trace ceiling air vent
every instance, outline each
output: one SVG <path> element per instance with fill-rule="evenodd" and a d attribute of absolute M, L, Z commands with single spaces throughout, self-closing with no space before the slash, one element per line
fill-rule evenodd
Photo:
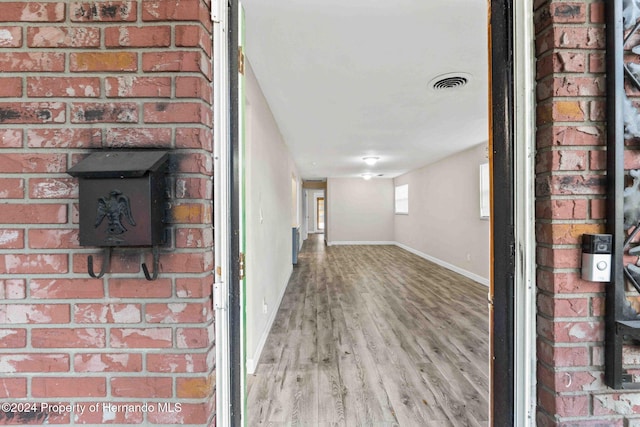
<path fill-rule="evenodd" d="M 455 89 L 460 88 L 466 85 L 469 81 L 470 75 L 463 73 L 452 73 L 438 76 L 431 80 L 430 87 L 434 90 L 444 90 Z"/>

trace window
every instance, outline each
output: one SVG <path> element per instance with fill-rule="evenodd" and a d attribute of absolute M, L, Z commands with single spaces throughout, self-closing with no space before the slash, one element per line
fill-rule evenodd
<path fill-rule="evenodd" d="M 408 184 L 403 184 L 405 185 L 400 185 L 395 187 L 395 214 L 409 214 L 409 209 Z"/>

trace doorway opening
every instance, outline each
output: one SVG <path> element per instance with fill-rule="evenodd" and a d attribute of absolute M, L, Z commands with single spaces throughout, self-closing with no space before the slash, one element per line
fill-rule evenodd
<path fill-rule="evenodd" d="M 520 168 L 516 171 L 515 162 L 525 162 L 516 147 L 515 121 L 521 119 L 514 116 L 516 86 L 513 79 L 519 75 L 514 64 L 514 46 L 521 46 L 514 43 L 514 20 L 519 16 L 528 22 L 531 13 L 516 8 L 507 0 L 492 0 L 491 5 L 490 45 L 491 49 L 491 126 L 489 152 L 492 177 L 492 266 L 490 300 L 492 311 L 492 364 L 501 368 L 492 370 L 492 419 L 494 425 L 511 425 L 517 417 L 527 417 L 528 403 L 516 403 L 516 369 L 523 369 L 518 364 L 514 330 L 518 314 L 514 308 L 515 281 L 523 272 L 516 269 L 515 255 L 511 249 L 516 247 L 517 239 L 524 238 L 524 246 L 532 244 L 526 236 L 520 237 L 515 211 L 516 187 L 528 187 L 530 183 L 527 176 L 518 178 L 515 172 L 522 173 Z M 242 354 L 240 331 L 232 326 L 230 351 L 232 363 L 239 362 L 231 378 L 232 388 L 231 397 L 234 410 L 232 418 L 241 423 L 243 397 L 241 387 L 233 388 L 233 384 L 242 384 L 242 363 L 237 356 Z M 231 216 L 231 240 L 241 234 L 240 214 L 236 212 L 236 216 Z M 242 283 L 237 269 L 231 268 L 230 295 Z M 230 48 L 231 89 L 233 94 L 233 75 L 237 70 L 237 52 Z M 231 0 L 230 24 L 238 17 L 238 3 Z M 230 323 L 239 322 L 241 313 L 234 313 L 238 308 L 231 303 Z M 232 121 L 231 146 L 240 142 L 234 136 Z M 229 260 L 232 266 L 236 256 L 232 254 Z M 526 45 L 530 37 L 519 42 Z M 524 51 L 522 62 L 528 61 Z M 240 182 L 239 176 L 234 176 L 235 182 Z M 526 415 L 518 414 L 518 410 L 522 411 Z M 526 152 L 523 158 L 530 158 Z M 525 110 L 531 111 L 527 104 Z M 230 35 L 234 33 L 232 25 Z M 524 181 L 518 185 L 518 179 Z M 234 173 L 240 172 L 231 168 Z"/>
<path fill-rule="evenodd" d="M 316 232 L 323 232 L 325 228 L 325 201 L 324 197 L 316 197 Z"/>

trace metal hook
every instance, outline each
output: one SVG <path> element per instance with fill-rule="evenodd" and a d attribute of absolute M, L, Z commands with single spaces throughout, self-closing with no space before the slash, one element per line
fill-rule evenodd
<path fill-rule="evenodd" d="M 150 275 L 147 267 L 145 263 L 142 263 L 142 268 L 145 276 L 147 280 L 152 281 L 157 279 L 159 272 L 159 251 L 158 246 L 153 246 L 153 273 Z"/>
<path fill-rule="evenodd" d="M 89 254 L 87 261 L 88 272 L 91 277 L 98 279 L 103 277 L 110 263 L 112 248 L 110 247 L 106 247 L 103 252 L 104 254 L 102 266 L 100 271 L 97 275 L 94 273 L 93 262 L 93 256 Z"/>

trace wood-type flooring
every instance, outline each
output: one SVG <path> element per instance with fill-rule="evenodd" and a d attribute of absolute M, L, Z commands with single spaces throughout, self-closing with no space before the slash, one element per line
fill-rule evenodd
<path fill-rule="evenodd" d="M 395 246 L 324 246 L 323 235 L 310 235 L 300 254 L 255 373 L 247 378 L 247 426 L 397 426 L 406 427 L 487 426 L 489 391 L 489 326 L 486 287 Z"/>

